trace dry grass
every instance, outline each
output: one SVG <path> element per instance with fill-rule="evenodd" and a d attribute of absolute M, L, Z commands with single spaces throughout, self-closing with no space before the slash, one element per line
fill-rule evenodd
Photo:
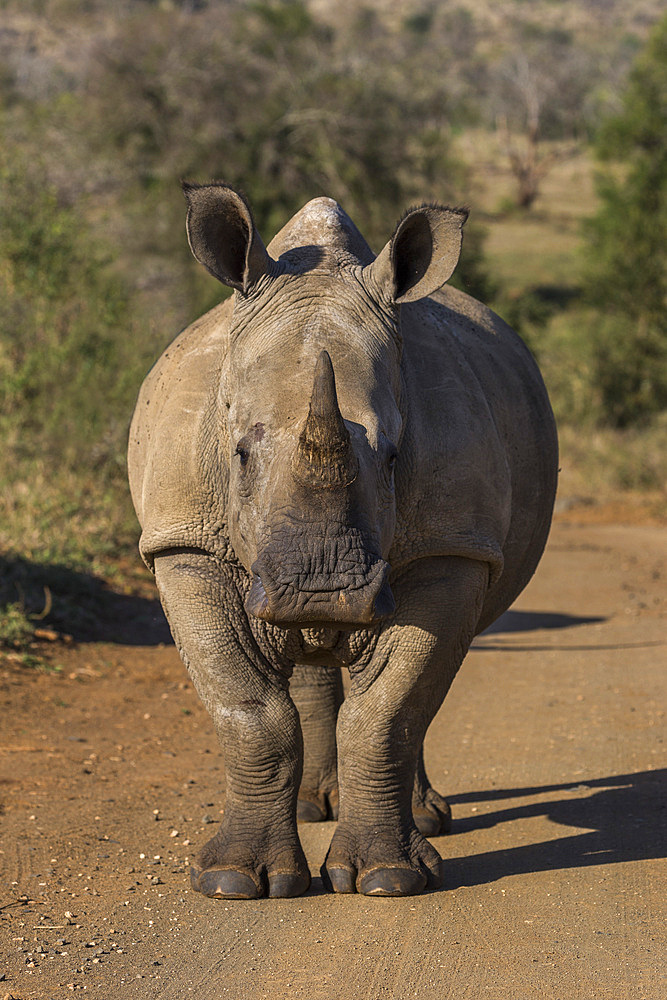
<path fill-rule="evenodd" d="M 507 37 L 513 20 L 532 21 L 547 30 L 569 31 L 596 41 L 600 38 L 601 30 L 615 34 L 634 34 L 643 39 L 652 24 L 661 16 L 665 5 L 660 0 L 609 0 L 604 4 L 585 0 L 459 0 L 452 6 L 470 13 L 477 30 L 485 36 L 485 47 L 491 52 Z M 387 23 L 399 29 L 407 17 L 424 11 L 428 6 L 423 0 L 405 0 L 400 4 L 393 0 L 365 0 L 364 6 L 378 11 Z M 310 0 L 309 6 L 320 15 L 331 20 L 349 16 L 360 8 L 357 0 Z"/>
<path fill-rule="evenodd" d="M 591 507 L 612 505 L 621 501 L 634 507 L 637 512 L 635 520 L 648 520 L 664 523 L 667 518 L 667 420 L 662 420 L 648 429 L 619 431 L 606 428 L 582 428 L 562 423 L 559 431 L 561 452 L 559 486 L 559 499 L 564 507 L 577 504 Z"/>
<path fill-rule="evenodd" d="M 97 480 L 93 472 L 84 480 L 69 469 L 57 470 L 44 462 L 34 459 L 13 467 L 12 477 L 5 480 L 0 496 L 0 552 L 6 555 L 16 554 L 28 559 L 80 568 L 109 577 L 113 575 L 116 563 L 135 553 L 139 530 L 131 505 L 124 477 L 110 482 L 100 475 Z"/>
<path fill-rule="evenodd" d="M 472 218 L 481 221 L 486 230 L 485 255 L 490 272 L 505 292 L 516 294 L 527 288 L 546 286 L 576 286 L 578 282 L 578 252 L 582 219 L 591 216 L 597 207 L 593 181 L 594 167 L 590 154 L 584 149 L 557 161 L 544 179 L 534 208 L 529 212 L 513 209 L 516 187 L 507 156 L 496 134 L 474 130 L 465 134 L 458 143 L 462 156 L 473 166 L 469 197 Z M 552 144 L 552 148 L 563 150 L 562 144 Z"/>

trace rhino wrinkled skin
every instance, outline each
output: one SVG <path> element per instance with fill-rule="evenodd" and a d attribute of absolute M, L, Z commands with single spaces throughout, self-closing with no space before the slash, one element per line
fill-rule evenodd
<path fill-rule="evenodd" d="M 129 470 L 133 498 L 142 529 L 140 552 L 154 574 L 177 647 L 214 722 L 225 759 L 227 797 L 220 829 L 202 850 L 191 874 L 193 887 L 211 897 L 297 896 L 307 890 L 311 880 L 297 832 L 297 820 L 338 819 L 322 873 L 327 888 L 370 895 L 408 895 L 440 884 L 442 860 L 425 838 L 449 830 L 449 807 L 428 781 L 421 756 L 424 737 L 474 636 L 506 610 L 534 573 L 547 538 L 556 487 L 557 439 L 547 395 L 534 361 L 517 335 L 485 306 L 444 284 L 457 264 L 466 212 L 429 204 L 408 212 L 377 259 L 345 212 L 329 198 L 310 201 L 265 248 L 245 199 L 224 184 L 186 185 L 188 238 L 195 257 L 235 294 L 180 334 L 152 369 L 141 390 L 130 433 Z M 350 690 L 342 700 L 342 667 L 350 671 Z"/>

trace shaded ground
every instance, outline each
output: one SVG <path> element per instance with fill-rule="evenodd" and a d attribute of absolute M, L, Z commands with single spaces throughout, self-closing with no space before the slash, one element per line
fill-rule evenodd
<path fill-rule="evenodd" d="M 47 628 L 77 642 L 104 642 L 146 646 L 171 643 L 171 635 L 150 576 L 137 561 L 127 568 L 123 581 L 127 592 L 117 591 L 107 582 L 96 576 L 55 563 L 40 564 L 18 556 L 7 557 L 0 554 L 0 605 L 18 600 L 31 618 Z"/>
<path fill-rule="evenodd" d="M 401 1000 L 406 997 L 535 1000 L 546 997 L 657 1000 L 665 995 L 665 898 L 657 867 L 665 852 L 665 619 L 666 539 L 659 528 L 557 523 L 543 564 L 515 608 L 476 642 L 428 736 L 426 761 L 435 784 L 451 798 L 454 832 L 434 842 L 447 861 L 445 890 L 405 900 L 327 896 L 318 875 L 333 824 L 301 826 L 303 843 L 315 877 L 310 893 L 302 899 L 212 903 L 189 891 L 187 863 L 219 817 L 222 771 L 213 732 L 172 646 L 88 642 L 54 652 L 63 671 L 48 676 L 7 663 L 0 673 L 0 789 L 4 799 L 0 851 L 0 996 L 46 1000 L 79 992 L 103 1000 L 111 997 L 216 1000 L 220 999 Z M 163 636 L 154 604 L 140 606 L 150 643 Z M 137 635 L 124 620 L 126 642 L 137 643 Z M 131 604 L 120 603 L 118 618 L 131 617 Z"/>

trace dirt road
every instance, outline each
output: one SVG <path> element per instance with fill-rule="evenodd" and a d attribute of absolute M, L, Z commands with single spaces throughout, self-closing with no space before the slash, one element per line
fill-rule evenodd
<path fill-rule="evenodd" d="M 318 875 L 333 825 L 302 825 L 302 838 L 315 878 L 309 895 L 293 900 L 211 902 L 189 891 L 187 863 L 219 817 L 222 772 L 213 732 L 171 645 L 82 644 L 57 655 L 63 672 L 48 676 L 9 665 L 1 673 L 0 781 L 4 799 L 0 872 L 0 997 L 51 999 L 80 992 L 91 998 L 282 1000 L 402 1000 L 406 998 L 658 1000 L 667 995 L 665 929 L 665 819 L 665 605 L 667 540 L 659 528 L 568 524 L 558 521 L 540 570 L 513 610 L 476 642 L 427 738 L 427 765 L 435 785 L 449 797 L 454 813 L 453 834 L 433 841 L 447 862 L 445 890 L 405 899 L 326 895 Z M 161 638 L 159 624 L 145 634 Z"/>

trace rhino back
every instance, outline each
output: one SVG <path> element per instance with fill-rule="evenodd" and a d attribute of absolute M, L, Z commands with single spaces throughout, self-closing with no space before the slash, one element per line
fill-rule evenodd
<path fill-rule="evenodd" d="M 227 544 L 224 503 L 227 491 L 228 468 L 224 445 L 217 423 L 217 398 L 221 364 L 227 350 L 231 301 L 227 300 L 187 328 L 170 344 L 149 373 L 141 388 L 130 429 L 128 455 L 128 468 L 132 498 L 142 530 L 139 550 L 150 569 L 155 553 L 173 547 L 193 546 L 224 554 Z"/>
<path fill-rule="evenodd" d="M 495 313 L 463 293 L 447 286 L 430 298 L 403 308 L 403 369 L 408 413 L 397 477 L 398 522 L 395 545 L 390 558 L 393 568 L 425 555 L 448 554 L 481 559 L 489 563 L 491 583 L 480 624 L 482 630 L 507 608 L 531 577 L 544 548 L 550 524 L 557 479 L 557 440 L 554 420 L 544 385 L 534 360 L 520 338 Z"/>

